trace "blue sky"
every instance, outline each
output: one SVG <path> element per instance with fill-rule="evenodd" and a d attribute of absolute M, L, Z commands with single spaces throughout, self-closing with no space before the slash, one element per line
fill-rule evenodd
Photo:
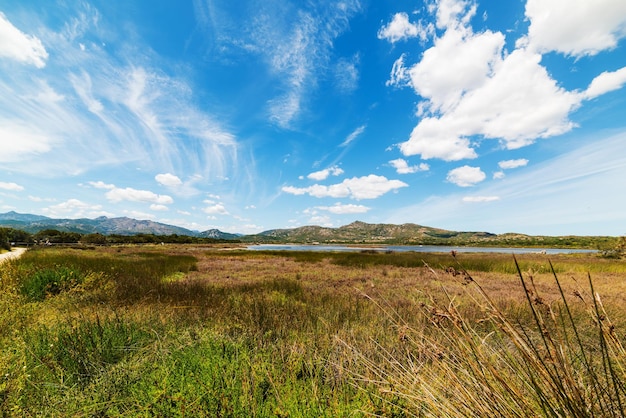
<path fill-rule="evenodd" d="M 560 235 L 625 235 L 626 223 L 626 3 L 622 0 L 475 0 L 344 0 L 307 2 L 280 0 L 27 1 L 0 0 L 0 212 L 13 211 L 65 218 L 126 216 L 163 222 L 198 230 L 214 228 L 229 232 L 248 233 L 307 225 L 340 226 L 358 220 L 373 223 L 413 223 L 454 230 Z"/>

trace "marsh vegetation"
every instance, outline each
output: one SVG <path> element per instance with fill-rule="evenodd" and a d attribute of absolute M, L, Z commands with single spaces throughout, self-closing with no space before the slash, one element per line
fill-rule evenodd
<path fill-rule="evenodd" d="M 4 416 L 368 416 L 623 416 L 626 411 L 624 329 L 626 322 L 626 261 L 589 255 L 540 255 L 460 254 L 374 253 L 252 252 L 217 246 L 165 246 L 35 249 L 0 266 L 0 413 Z"/>

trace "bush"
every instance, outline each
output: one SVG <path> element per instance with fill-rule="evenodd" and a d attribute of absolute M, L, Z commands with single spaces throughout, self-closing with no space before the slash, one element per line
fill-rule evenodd
<path fill-rule="evenodd" d="M 31 301 L 40 301 L 45 299 L 46 295 L 56 295 L 62 291 L 67 290 L 81 283 L 84 278 L 84 274 L 72 267 L 58 266 L 57 267 L 38 270 L 24 280 L 20 287 L 20 292 Z"/>

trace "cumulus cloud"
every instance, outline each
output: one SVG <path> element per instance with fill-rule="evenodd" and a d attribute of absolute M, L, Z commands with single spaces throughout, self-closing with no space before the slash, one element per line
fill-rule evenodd
<path fill-rule="evenodd" d="M 118 203 L 123 201 L 140 202 L 150 203 L 163 205 L 166 204 L 173 204 L 173 199 L 167 195 L 159 195 L 153 192 L 145 190 L 139 190 L 131 188 L 113 188 L 104 195 L 110 201 L 114 203 Z"/>
<path fill-rule="evenodd" d="M 462 202 L 474 203 L 491 202 L 500 200 L 500 197 L 496 196 L 467 196 L 462 198 Z"/>
<path fill-rule="evenodd" d="M 626 84 L 626 67 L 625 67 L 613 72 L 604 72 L 593 79 L 589 86 L 583 94 L 586 99 L 592 99 L 611 91 L 616 90 L 622 87 Z"/>
<path fill-rule="evenodd" d="M 210 201 L 204 201 L 209 205 L 202 209 L 206 214 L 211 215 L 228 215 L 229 213 L 226 209 L 223 203 L 218 203 Z"/>
<path fill-rule="evenodd" d="M 626 3 L 616 0 L 602 0 L 603 7 L 584 1 L 564 2 L 557 0 L 528 2 L 527 15 L 535 27 L 511 52 L 505 50 L 505 38 L 503 33 L 486 30 L 476 34 L 469 23 L 477 10 L 474 1 L 443 0 L 436 3 L 437 27 L 444 31 L 442 35 L 434 37 L 432 46 L 424 51 L 419 62 L 407 66 L 404 54 L 394 64 L 388 85 L 409 86 L 423 99 L 418 106 L 419 121 L 406 141 L 398 146 L 405 156 L 420 155 L 422 159 L 436 158 L 450 161 L 477 158 L 476 145 L 483 139 L 496 139 L 507 149 L 515 149 L 531 144 L 539 138 L 548 138 L 568 132 L 576 126 L 568 117 L 583 101 L 622 87 L 626 82 L 626 69 L 603 73 L 594 79 L 586 91 L 567 91 L 552 77 L 541 63 L 543 52 L 556 50 L 576 55 L 591 54 L 595 49 L 583 46 L 582 38 L 599 33 L 620 37 L 626 35 Z M 570 37 L 570 25 L 577 33 L 569 47 L 562 39 Z M 597 42 L 598 48 L 610 48 L 612 44 L 608 42 Z M 602 19 L 607 12 L 615 15 L 607 21 Z M 550 24 L 542 23 L 542 16 L 549 16 Z M 557 50 L 556 44 L 565 46 Z M 554 32 L 555 39 L 548 36 Z"/>
<path fill-rule="evenodd" d="M 24 187 L 13 182 L 0 182 L 0 189 L 12 191 L 23 191 Z"/>
<path fill-rule="evenodd" d="M 41 210 L 46 215 L 52 217 L 68 217 L 75 218 L 84 217 L 105 216 L 110 214 L 103 212 L 101 205 L 95 205 L 84 202 L 78 199 L 70 199 L 66 201 Z"/>
<path fill-rule="evenodd" d="M 392 191 L 409 185 L 399 180 L 390 180 L 383 176 L 372 175 L 347 179 L 340 183 L 328 186 L 317 184 L 309 187 L 301 188 L 290 186 L 286 186 L 281 189 L 285 192 L 296 195 L 302 195 L 307 194 L 311 196 L 320 198 L 325 197 L 343 198 L 348 197 L 358 200 L 363 199 L 374 199 Z"/>
<path fill-rule="evenodd" d="M 604 50 L 614 48 L 620 38 L 626 35 L 626 2 L 619 0 L 596 0 L 591 2 L 586 0 L 527 0 L 525 13 L 530 22 L 528 33 L 528 42 L 530 47 L 542 52 L 554 51 L 574 56 L 594 55 Z"/>
<path fill-rule="evenodd" d="M 159 174 L 155 176 L 155 180 L 160 184 L 168 187 L 172 187 L 181 186 L 183 183 L 179 177 L 170 173 L 165 173 L 163 174 Z"/>
<path fill-rule="evenodd" d="M 393 160 L 389 161 L 389 162 L 396 170 L 398 174 L 408 174 L 415 173 L 421 171 L 428 171 L 430 168 L 428 164 L 424 163 L 420 163 L 419 165 L 409 166 L 407 161 L 401 158 Z"/>
<path fill-rule="evenodd" d="M 485 173 L 478 167 L 472 167 L 466 165 L 449 171 L 447 177 L 448 181 L 457 185 L 461 187 L 469 187 L 474 185 L 484 180 L 486 177 Z"/>
<path fill-rule="evenodd" d="M 530 162 L 526 159 L 515 159 L 513 160 L 508 160 L 500 161 L 497 165 L 502 169 L 511 169 L 525 166 Z"/>
<path fill-rule="evenodd" d="M 431 26 L 422 27 L 421 22 L 415 23 L 410 22 L 407 13 L 401 12 L 395 14 L 391 22 L 381 28 L 378 32 L 378 39 L 385 39 L 392 43 L 412 38 L 419 37 L 423 40 L 427 39 L 428 33 L 432 32 L 435 29 Z"/>
<path fill-rule="evenodd" d="M 331 206 L 319 206 L 315 208 L 317 209 L 330 212 L 334 214 L 348 214 L 367 213 L 370 209 L 369 207 L 361 205 L 336 203 L 335 205 Z"/>
<path fill-rule="evenodd" d="M 26 64 L 31 64 L 38 68 L 45 68 L 48 53 L 40 39 L 35 36 L 24 33 L 13 25 L 1 11 L 0 14 L 0 57 L 8 58 Z"/>
<path fill-rule="evenodd" d="M 159 204 L 151 204 L 150 207 L 151 210 L 158 211 L 168 211 L 169 209 L 167 206 Z"/>
<path fill-rule="evenodd" d="M 338 176 L 344 173 L 344 172 L 340 167 L 334 166 L 315 172 L 311 173 L 306 177 L 313 180 L 319 181 L 327 179 L 331 175 Z"/>

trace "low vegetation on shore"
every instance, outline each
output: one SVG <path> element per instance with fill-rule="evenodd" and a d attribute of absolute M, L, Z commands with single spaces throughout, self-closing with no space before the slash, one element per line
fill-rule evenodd
<path fill-rule="evenodd" d="M 247 252 L 223 246 L 158 245 L 35 249 L 0 266 L 0 416 L 371 416 L 623 416 L 626 412 L 626 353 L 623 348 L 626 319 L 626 261 L 586 254 L 557 256 L 481 254 Z"/>

